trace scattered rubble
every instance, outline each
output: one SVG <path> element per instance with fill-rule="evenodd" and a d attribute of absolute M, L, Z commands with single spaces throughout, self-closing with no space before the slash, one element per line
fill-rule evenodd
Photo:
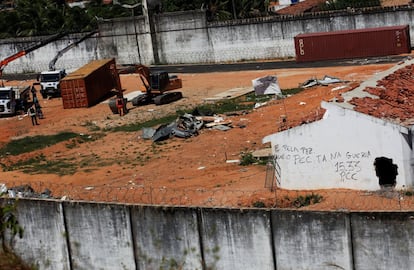
<path fill-rule="evenodd" d="M 354 110 L 363 113 L 376 117 L 384 119 L 392 119 L 399 122 L 409 124 L 413 124 L 414 116 L 414 65 L 409 65 L 398 70 L 382 79 L 377 82 L 377 87 L 367 87 L 364 91 L 377 96 L 379 98 L 363 97 L 364 98 L 357 97 L 351 98 L 350 103 L 354 106 Z"/>
<path fill-rule="evenodd" d="M 279 95 L 281 94 L 281 90 L 276 76 L 266 76 L 264 77 L 263 77 L 252 80 L 253 87 L 256 95 L 268 95 L 270 94 Z"/>
<path fill-rule="evenodd" d="M 168 124 L 164 124 L 155 129 L 153 128 L 142 128 L 142 139 L 151 139 L 155 142 L 162 141 L 174 136 L 180 138 L 189 138 L 198 135 L 200 129 L 204 127 L 211 128 L 219 130 L 224 131 L 228 130 L 232 128 L 232 120 L 226 120 L 224 115 L 204 116 L 195 116 L 191 114 L 187 113 L 177 118 L 175 121 Z"/>
<path fill-rule="evenodd" d="M 307 88 L 312 87 L 317 85 L 321 85 L 325 86 L 330 84 L 341 83 L 347 82 L 333 76 L 325 75 L 323 79 L 321 79 L 313 78 L 309 79 L 300 85 L 303 88 Z"/>
<path fill-rule="evenodd" d="M 0 197 L 4 196 L 10 198 L 43 198 L 41 199 L 49 198 L 53 198 L 52 195 L 51 191 L 49 189 L 45 189 L 43 192 L 39 193 L 35 192 L 33 188 L 29 185 L 25 185 L 17 186 L 10 188 L 9 188 L 4 184 L 0 184 Z"/>

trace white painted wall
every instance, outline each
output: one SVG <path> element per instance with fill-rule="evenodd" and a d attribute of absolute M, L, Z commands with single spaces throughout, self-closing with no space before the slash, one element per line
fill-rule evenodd
<path fill-rule="evenodd" d="M 413 160 L 413 152 L 401 133 L 409 134 L 407 128 L 351 110 L 342 108 L 335 104 L 323 102 L 321 106 L 327 110 L 323 119 L 313 123 L 300 126 L 267 136 L 263 139 L 263 143 L 271 142 L 273 154 L 281 168 L 281 188 L 292 189 L 309 189 L 342 188 L 369 190 L 376 190 L 380 188 L 373 163 L 376 157 L 384 156 L 393 159 L 393 163 L 398 165 L 397 188 L 413 186 L 413 169 L 411 164 Z"/>

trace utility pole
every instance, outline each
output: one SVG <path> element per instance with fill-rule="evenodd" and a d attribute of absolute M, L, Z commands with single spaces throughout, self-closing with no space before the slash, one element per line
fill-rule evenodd
<path fill-rule="evenodd" d="M 121 5 L 121 7 L 126 8 L 131 10 L 131 16 L 133 21 L 134 27 L 134 32 L 137 49 L 137 51 L 140 65 L 142 61 L 141 58 L 141 57 L 139 45 L 138 36 L 136 25 L 136 21 L 135 16 L 134 9 L 143 4 L 139 3 L 139 2 L 133 5 L 125 4 L 120 4 L 119 2 L 115 1 L 112 3 L 115 4 Z"/>
<path fill-rule="evenodd" d="M 147 0 L 142 0 L 142 6 L 145 24 L 147 29 L 150 34 L 151 42 L 153 51 L 154 63 L 159 65 L 160 61 L 158 51 L 157 36 L 156 34 L 154 21 L 155 19 L 153 10 L 148 8 Z M 148 30 L 147 26 L 148 27 L 150 28 Z"/>

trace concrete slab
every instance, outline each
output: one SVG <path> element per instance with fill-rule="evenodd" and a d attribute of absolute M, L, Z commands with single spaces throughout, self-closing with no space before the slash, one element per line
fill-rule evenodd
<path fill-rule="evenodd" d="M 265 149 L 260 149 L 252 152 L 253 157 L 261 159 L 259 158 L 269 158 L 267 157 L 272 156 L 272 149 L 270 148 L 263 148 Z"/>
<path fill-rule="evenodd" d="M 132 99 L 141 94 L 143 94 L 143 92 L 138 90 L 137 91 L 129 92 L 131 93 L 124 94 L 124 98 L 127 98 L 127 100 L 129 103 Z M 112 97 L 102 102 L 103 103 L 109 103 L 109 100 L 115 97 Z"/>

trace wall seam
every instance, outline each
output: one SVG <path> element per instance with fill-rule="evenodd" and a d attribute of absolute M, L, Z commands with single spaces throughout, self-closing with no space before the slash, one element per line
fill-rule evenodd
<path fill-rule="evenodd" d="M 65 208 L 64 203 L 60 203 L 62 212 L 63 220 L 63 224 L 65 232 L 66 245 L 68 253 L 68 255 L 69 269 L 73 270 L 72 261 L 72 252 L 70 244 L 69 236 L 69 232 L 67 226 L 67 220 L 65 212 Z"/>
<path fill-rule="evenodd" d="M 133 254 L 135 265 L 135 269 L 139 270 L 138 263 L 137 248 L 136 249 L 137 241 L 135 241 L 136 237 L 136 233 L 134 229 L 132 215 L 132 206 L 127 207 L 127 208 L 129 212 L 129 218 L 130 226 L 132 241 L 133 245 L 132 243 Z"/>
<path fill-rule="evenodd" d="M 206 270 L 207 269 L 206 264 L 204 250 L 204 244 L 202 234 L 202 210 L 203 209 L 199 208 L 196 213 L 197 215 L 197 226 L 199 238 L 200 248 L 200 253 L 201 259 L 202 269 Z"/>

